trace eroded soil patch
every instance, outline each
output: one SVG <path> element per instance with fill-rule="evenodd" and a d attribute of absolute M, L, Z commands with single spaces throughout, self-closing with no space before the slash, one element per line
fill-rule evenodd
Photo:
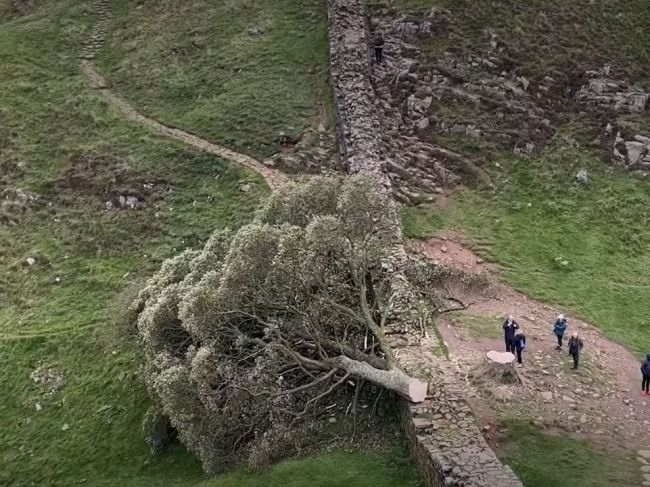
<path fill-rule="evenodd" d="M 107 210 L 132 210 L 146 207 L 164 196 L 170 189 L 169 184 L 160 177 L 145 177 L 132 171 L 126 163 L 112 156 L 95 153 L 79 153 L 71 158 L 70 163 L 61 176 L 54 179 L 48 184 L 64 202 L 76 196 L 81 196 L 93 201 L 95 204 L 103 206 Z"/>

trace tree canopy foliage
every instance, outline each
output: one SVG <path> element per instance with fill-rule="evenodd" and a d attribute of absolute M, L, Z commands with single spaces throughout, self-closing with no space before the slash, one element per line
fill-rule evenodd
<path fill-rule="evenodd" d="M 161 414 L 167 416 L 184 444 L 199 456 L 207 473 L 219 472 L 236 461 L 246 460 L 254 467 L 263 466 L 317 428 L 325 400 L 333 400 L 350 377 L 368 381 L 409 397 L 426 394 L 426 386 L 397 369 L 383 343 L 383 327 L 390 314 L 390 281 L 383 266 L 400 238 L 392 203 L 371 177 L 357 176 L 344 179 L 317 178 L 273 194 L 252 223 L 236 231 L 217 230 L 201 250 L 188 250 L 165 262 L 140 293 L 133 307 L 138 314 L 138 331 L 144 348 L 146 382 Z M 161 423 L 149 418 L 160 429 Z"/>

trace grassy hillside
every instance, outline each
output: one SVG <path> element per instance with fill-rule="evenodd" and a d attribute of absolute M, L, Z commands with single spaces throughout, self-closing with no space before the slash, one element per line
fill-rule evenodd
<path fill-rule="evenodd" d="M 261 477 L 240 472 L 207 482 L 194 458 L 179 446 L 155 461 L 149 460 L 140 429 L 141 418 L 149 403 L 139 378 L 137 348 L 128 330 L 116 329 L 129 290 L 158 266 L 161 260 L 204 240 L 215 227 L 244 225 L 268 190 L 257 175 L 151 134 L 137 126 L 125 122 L 90 89 L 79 72 L 77 55 L 93 19 L 90 2 L 75 0 L 24 2 L 25 10 L 15 11 L 8 0 L 0 0 L 0 12 L 6 13 L 0 24 L 0 198 L 0 403 L 0 485 L 116 485 L 141 486 L 166 485 L 306 485 L 414 485 L 413 467 L 391 468 L 389 458 L 378 454 L 348 452 L 283 464 Z M 38 383 L 30 376 L 33 372 L 50 370 L 51 376 Z M 132 210 L 119 203 L 126 195 L 138 199 Z M 251 191 L 242 191 L 243 184 L 251 184 Z"/>
<path fill-rule="evenodd" d="M 507 156 L 501 161 L 501 171 L 497 191 L 463 191 L 455 194 L 443 216 L 436 210 L 410 209 L 405 212 L 405 232 L 412 237 L 423 237 L 445 227 L 458 229 L 480 253 L 504 266 L 506 280 L 517 288 L 538 299 L 562 305 L 598 326 L 612 339 L 639 353 L 645 353 L 650 342 L 650 328 L 646 316 L 650 300 L 650 215 L 647 210 L 650 206 L 650 181 L 635 179 L 624 171 L 609 169 L 591 154 L 575 146 L 570 140 L 560 139 L 542 155 L 524 162 Z M 575 182 L 575 175 L 579 168 L 589 168 L 591 181 L 585 188 Z"/>
<path fill-rule="evenodd" d="M 172 125 L 176 125 L 237 150 L 259 157 L 269 156 L 278 151 L 278 133 L 298 136 L 306 125 L 314 125 L 328 94 L 326 12 L 324 3 L 319 0 L 279 0 L 275 1 L 233 0 L 224 1 L 198 0 L 183 2 L 168 0 L 146 0 L 135 3 L 128 0 L 117 0 L 112 3 L 113 20 L 108 44 L 99 61 L 100 68 L 115 88 L 145 113 Z"/>

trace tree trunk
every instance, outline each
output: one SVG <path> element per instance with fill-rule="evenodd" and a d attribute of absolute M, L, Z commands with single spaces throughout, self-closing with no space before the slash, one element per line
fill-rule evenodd
<path fill-rule="evenodd" d="M 344 356 L 340 356 L 326 359 L 325 364 L 345 371 L 358 378 L 363 379 L 395 392 L 414 403 L 424 402 L 427 394 L 428 384 L 408 375 L 401 370 L 396 368 L 385 370 L 378 369 L 365 362 L 356 361 Z"/>
<path fill-rule="evenodd" d="M 509 352 L 488 351 L 485 357 L 485 361 L 480 364 L 478 369 L 474 374 L 474 378 L 492 381 L 501 384 L 509 384 L 521 382 L 519 375 L 515 368 L 515 355 Z"/>

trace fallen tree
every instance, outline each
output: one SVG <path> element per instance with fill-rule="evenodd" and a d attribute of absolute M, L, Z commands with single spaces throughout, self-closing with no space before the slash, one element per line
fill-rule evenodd
<path fill-rule="evenodd" d="M 201 251 L 189 250 L 165 262 L 140 293 L 133 307 L 138 314 L 138 331 L 144 348 L 146 381 L 159 411 L 167 417 L 183 443 L 200 458 L 206 471 L 213 474 L 242 459 L 259 468 L 290 449 L 301 433 L 310 434 L 325 410 L 325 400 L 334 401 L 350 380 L 366 381 L 417 402 L 424 400 L 428 385 L 398 369 L 384 338 L 384 326 L 391 317 L 390 278 L 382 267 L 399 238 L 391 203 L 370 177 L 357 176 L 346 179 L 316 179 L 274 194 L 252 223 L 235 232 L 216 231 Z M 155 418 L 148 421 L 166 431 Z"/>

